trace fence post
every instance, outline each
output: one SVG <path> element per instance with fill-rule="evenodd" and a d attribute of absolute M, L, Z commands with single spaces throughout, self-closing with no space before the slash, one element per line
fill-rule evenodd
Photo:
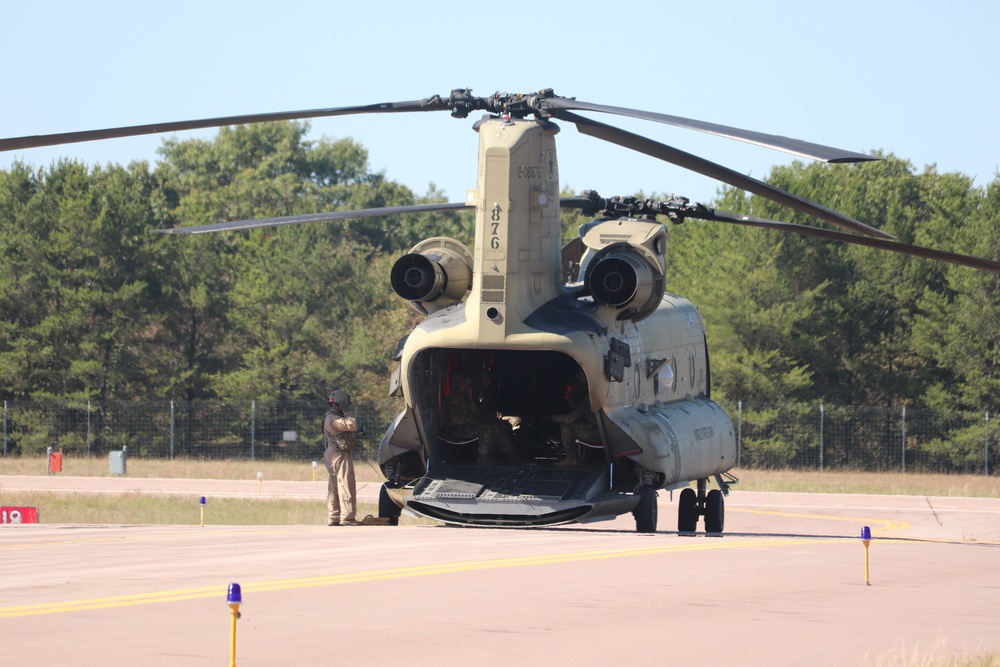
<path fill-rule="evenodd" d="M 819 470 L 822 472 L 824 468 L 824 423 L 825 411 L 824 406 L 821 402 L 820 407 L 820 415 L 819 438 Z"/>
<path fill-rule="evenodd" d="M 8 435 L 7 414 L 8 404 L 6 400 L 4 402 L 3 426 L 4 444 L 4 457 L 7 457 L 8 453 Z"/>
<path fill-rule="evenodd" d="M 88 400 L 87 409 L 87 458 L 89 459 L 91 456 L 91 432 L 92 434 L 91 425 L 91 402 L 92 401 Z"/>
<path fill-rule="evenodd" d="M 742 400 L 738 400 L 738 419 L 737 442 L 737 468 L 741 468 L 742 433 Z"/>
<path fill-rule="evenodd" d="M 250 451 L 251 457 L 250 455 L 251 461 L 255 460 L 255 416 L 256 412 L 255 405 L 255 401 L 252 401 L 251 426 Z"/>
<path fill-rule="evenodd" d="M 171 399 L 170 404 L 170 459 L 173 460 L 175 456 L 175 402 Z"/>
<path fill-rule="evenodd" d="M 902 472 L 906 473 L 906 407 L 903 405 L 902 412 L 902 454 L 901 458 L 902 464 Z"/>
<path fill-rule="evenodd" d="M 989 413 L 988 409 L 985 413 L 985 433 L 984 456 L 984 476 L 989 474 L 988 462 L 989 446 Z"/>

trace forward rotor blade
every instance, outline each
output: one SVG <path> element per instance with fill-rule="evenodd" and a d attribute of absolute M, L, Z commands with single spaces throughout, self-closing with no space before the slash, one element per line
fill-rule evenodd
<path fill-rule="evenodd" d="M 449 100 L 435 96 L 421 100 L 322 109 L 243 115 L 112 128 L 96 130 L 0 139 L 0 151 L 5 151 L 99 140 L 244 124 L 370 113 L 391 113 L 446 110 L 451 108 Z"/>
<path fill-rule="evenodd" d="M 560 112 L 554 116 L 575 123 L 580 132 L 636 151 L 699 173 L 744 190 L 845 229 L 878 238 L 893 239 L 891 235 L 808 200 L 699 157 L 632 133 L 567 112 Z"/>
<path fill-rule="evenodd" d="M 390 216 L 403 214 L 448 211 L 455 211 L 474 207 L 464 203 L 436 203 L 391 207 L 386 207 L 358 210 L 340 211 L 279 217 L 264 219 L 235 221 L 205 225 L 152 230 L 159 233 L 178 235 L 184 235 L 253 229 L 303 223 Z"/>
<path fill-rule="evenodd" d="M 686 216 L 747 226 L 770 229 L 821 238 L 895 252 L 1000 274 L 1000 262 L 897 242 L 860 236 L 831 230 L 787 223 L 708 209 L 709 215 L 690 215 Z"/>
<path fill-rule="evenodd" d="M 828 163 L 849 163 L 879 160 L 881 158 L 791 138 L 746 130 L 713 123 L 647 111 L 589 103 L 561 97 L 554 97 L 541 100 L 538 105 L 545 110 L 576 110 L 593 111 L 643 119 L 741 141 Z"/>

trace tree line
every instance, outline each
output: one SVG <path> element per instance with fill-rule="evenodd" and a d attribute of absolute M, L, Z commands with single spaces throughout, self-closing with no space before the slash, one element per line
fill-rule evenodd
<path fill-rule="evenodd" d="M 51 400 L 76 403 L 167 398 L 187 402 L 202 400 L 284 400 L 324 398 L 335 386 L 350 387 L 360 399 L 386 404 L 390 355 L 411 324 L 412 311 L 393 296 L 385 280 L 392 260 L 426 235 L 458 235 L 469 226 L 456 214 L 429 214 L 331 224 L 296 225 L 265 230 L 175 238 L 151 232 L 169 227 L 351 208 L 411 204 L 419 200 L 409 189 L 368 168 L 366 150 L 352 140 L 306 142 L 306 124 L 278 123 L 222 129 L 213 141 L 165 139 L 155 168 L 144 162 L 90 167 L 67 159 L 40 170 L 20 163 L 0 173 L 0 391 L 3 400 Z M 432 187 L 422 200 L 440 200 Z"/>
<path fill-rule="evenodd" d="M 21 162 L 0 173 L 0 395 L 10 401 L 94 402 L 150 399 L 264 401 L 317 399 L 341 385 L 389 416 L 399 407 L 386 393 L 396 347 L 418 316 L 387 287 L 390 263 L 421 239 L 446 235 L 472 243 L 472 216 L 444 212 L 176 238 L 150 232 L 169 227 L 334 210 L 443 201 L 432 183 L 423 196 L 369 168 L 365 147 L 350 139 L 306 141 L 307 124 L 292 122 L 223 128 L 214 139 L 165 139 L 158 162 L 90 166 L 66 159 L 41 169 Z M 960 267 L 770 231 L 691 220 L 671 229 L 667 286 L 698 304 L 708 328 L 714 398 L 727 405 L 743 399 L 777 405 L 824 401 L 834 404 L 957 410 L 995 409 L 1000 391 L 1000 277 Z M 794 164 L 773 169 L 767 181 L 894 234 L 904 242 L 1000 260 L 1000 181 L 981 186 L 962 173 L 917 172 L 908 161 L 886 154 L 883 161 L 854 165 Z M 728 211 L 809 224 L 817 223 L 743 191 L 723 187 L 710 205 Z M 579 217 L 567 212 L 563 221 L 566 237 L 575 236 Z"/>

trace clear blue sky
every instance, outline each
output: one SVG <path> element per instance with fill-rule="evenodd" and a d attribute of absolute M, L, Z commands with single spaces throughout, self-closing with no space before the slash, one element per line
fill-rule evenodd
<path fill-rule="evenodd" d="M 0 32 L 0 136 L 7 137 L 186 119 L 416 99 L 466 86 L 483 95 L 497 91 L 528 92 L 547 87 L 585 101 L 651 110 L 798 138 L 862 152 L 881 149 L 912 161 L 918 171 L 928 164 L 974 176 L 978 185 L 989 183 L 1000 165 L 1000 133 L 997 128 L 1000 88 L 1000 1 L 881 0 L 822 2 L 669 0 L 542 3 L 442 1 L 349 3 L 336 1 L 149 2 L 98 0 L 86 2 L 4 2 Z M 475 183 L 477 142 L 469 120 L 456 120 L 444 113 L 313 120 L 311 138 L 351 136 L 369 148 L 371 167 L 423 194 L 432 180 L 455 202 Z M 682 194 L 702 202 L 714 197 L 717 182 L 584 136 L 564 122 L 559 144 L 562 184 L 612 195 L 638 191 Z M 621 126 L 759 178 L 792 156 L 672 127 L 600 115 L 597 119 Z M 160 138 L 153 136 L 0 154 L 0 169 L 17 158 L 41 167 L 63 155 L 92 163 L 156 160 Z M 215 132 L 199 131 L 179 136 L 211 136 Z"/>

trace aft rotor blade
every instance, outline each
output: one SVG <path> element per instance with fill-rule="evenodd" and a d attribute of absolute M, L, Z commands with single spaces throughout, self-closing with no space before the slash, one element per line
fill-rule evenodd
<path fill-rule="evenodd" d="M 391 113 L 446 110 L 452 108 L 448 99 L 435 96 L 420 100 L 320 109 L 232 116 L 195 120 L 148 124 L 95 130 L 0 139 L 0 151 L 6 151 L 107 139 L 245 124 L 370 113 Z"/>
<path fill-rule="evenodd" d="M 308 214 L 261 219 L 236 221 L 205 225 L 152 230 L 159 233 L 178 235 L 185 235 L 254 229 L 304 223 L 391 216 L 405 214 L 462 210 L 474 207 L 465 203 L 434 203 L 402 206 Z"/>
<path fill-rule="evenodd" d="M 541 100 L 538 105 L 545 110 L 578 110 L 599 112 L 643 119 L 741 141 L 828 163 L 849 163 L 879 160 L 881 158 L 787 137 L 740 129 L 718 124 L 648 111 L 596 104 L 560 97 L 554 97 Z"/>
<path fill-rule="evenodd" d="M 837 231 L 782 222 L 708 209 L 709 215 L 690 215 L 686 216 L 747 226 L 770 229 L 821 238 L 895 252 L 1000 274 L 1000 262 L 907 244 L 899 242 L 860 236 Z"/>
<path fill-rule="evenodd" d="M 707 176 L 851 231 L 879 238 L 894 239 L 891 235 L 818 204 L 694 155 L 623 130 L 567 112 L 559 112 L 556 117 L 574 123 L 580 132 L 645 154 Z"/>

